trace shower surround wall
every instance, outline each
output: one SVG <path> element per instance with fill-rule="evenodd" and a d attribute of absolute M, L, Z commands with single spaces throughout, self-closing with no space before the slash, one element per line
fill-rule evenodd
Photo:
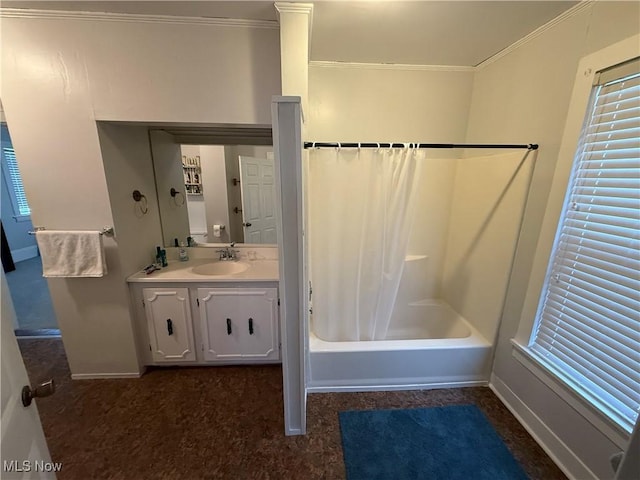
<path fill-rule="evenodd" d="M 427 150 L 419 186 L 417 203 L 406 263 L 392 324 L 400 323 L 410 304 L 430 299 L 444 299 L 492 344 L 496 334 L 519 226 L 526 188 L 534 156 L 530 155 L 516 175 L 516 170 L 526 150 L 486 157 L 477 151 L 469 150 L 472 159 L 458 159 L 464 152 L 457 150 Z M 451 72 L 440 69 L 409 70 L 355 66 L 315 65 L 311 63 L 309 77 L 310 107 L 308 139 L 318 141 L 352 141 L 457 142 L 465 137 L 473 72 L 453 68 Z M 489 364 L 484 366 L 483 379 L 488 380 Z"/>
<path fill-rule="evenodd" d="M 441 295 L 455 310 L 471 322 L 492 345 L 497 333 L 518 236 L 529 182 L 537 153 L 521 150 L 501 154 L 464 158 L 456 161 L 456 175 L 453 187 L 443 272 L 441 279 Z M 470 155 L 479 153 L 471 150 Z"/>

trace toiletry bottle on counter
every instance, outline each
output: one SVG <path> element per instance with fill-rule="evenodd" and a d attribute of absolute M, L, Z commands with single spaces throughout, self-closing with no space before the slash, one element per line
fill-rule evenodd
<path fill-rule="evenodd" d="M 156 252 L 155 263 L 158 268 L 160 268 L 163 264 L 161 252 L 161 247 L 159 246 L 156 247 Z"/>
<path fill-rule="evenodd" d="M 160 252 L 161 257 L 161 261 L 162 267 L 167 267 L 168 265 L 168 263 L 165 249 L 161 249 Z"/>
<path fill-rule="evenodd" d="M 179 254 L 179 260 L 182 261 L 187 261 L 189 260 L 188 253 L 185 247 L 184 243 L 183 241 L 180 245 Z"/>

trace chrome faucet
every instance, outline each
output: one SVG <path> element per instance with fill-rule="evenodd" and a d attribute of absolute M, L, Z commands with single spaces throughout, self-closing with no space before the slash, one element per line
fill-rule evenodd
<path fill-rule="evenodd" d="M 238 250 L 234 250 L 233 247 L 235 246 L 235 242 L 232 242 L 229 246 L 224 249 L 218 250 L 215 252 L 219 253 L 219 260 L 222 261 L 230 261 L 237 260 L 237 256 Z"/>

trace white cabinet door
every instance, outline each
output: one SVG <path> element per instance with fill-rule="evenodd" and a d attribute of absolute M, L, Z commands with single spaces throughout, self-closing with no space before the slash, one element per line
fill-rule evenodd
<path fill-rule="evenodd" d="M 205 361 L 270 361 L 279 360 L 277 288 L 199 288 L 198 293 Z"/>
<path fill-rule="evenodd" d="M 193 337 L 193 329 L 189 301 L 188 288 L 143 288 L 145 311 L 153 360 L 157 362 L 188 362 L 196 360 Z"/>

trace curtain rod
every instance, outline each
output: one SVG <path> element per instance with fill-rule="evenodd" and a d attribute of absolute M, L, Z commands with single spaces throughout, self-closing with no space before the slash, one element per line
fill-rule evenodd
<path fill-rule="evenodd" d="M 411 148 L 428 149 L 450 149 L 459 148 L 482 149 L 517 149 L 538 150 L 538 144 L 455 144 L 433 143 L 378 143 L 338 142 L 304 142 L 304 149 L 315 148 L 403 148 L 407 147 Z"/>

